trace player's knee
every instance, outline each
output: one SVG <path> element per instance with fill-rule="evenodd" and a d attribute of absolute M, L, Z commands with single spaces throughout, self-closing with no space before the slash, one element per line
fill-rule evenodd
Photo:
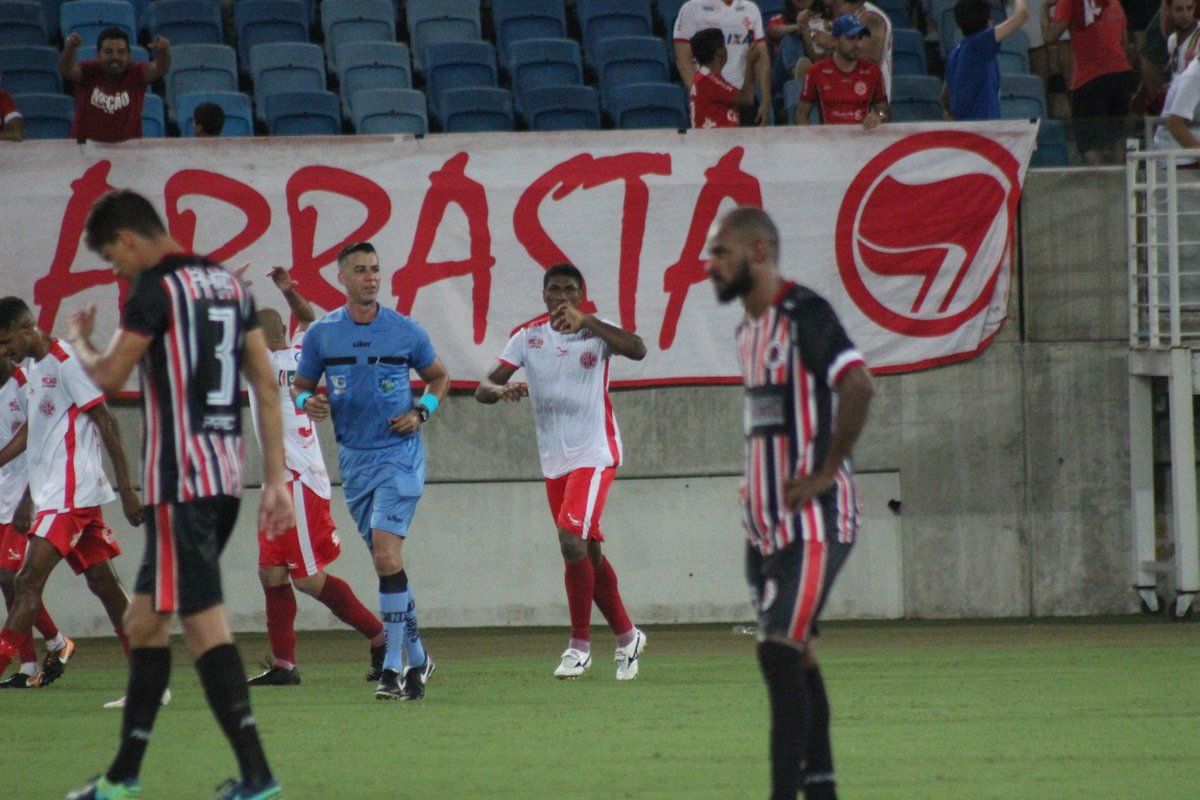
<path fill-rule="evenodd" d="M 316 597 L 319 595 L 323 587 L 325 577 L 323 573 L 319 573 L 311 576 L 296 578 L 292 581 L 295 588 L 309 596 Z"/>
<path fill-rule="evenodd" d="M 573 563 L 581 560 L 588 555 L 587 543 L 577 535 L 560 528 L 558 532 L 561 552 L 565 561 Z"/>

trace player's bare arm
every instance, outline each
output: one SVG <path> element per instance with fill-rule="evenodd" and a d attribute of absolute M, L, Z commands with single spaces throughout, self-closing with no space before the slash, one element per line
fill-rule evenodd
<path fill-rule="evenodd" d="M 284 457 L 281 410 L 272 367 L 264 336 L 260 328 L 247 332 L 241 369 L 249 385 L 253 387 L 258 413 L 258 431 L 263 457 L 263 471 L 262 493 L 259 515 L 259 528 L 272 538 L 279 536 L 295 524 L 291 494 L 284 480 Z"/>
<path fill-rule="evenodd" d="M 528 397 L 528 385 L 524 383 L 509 383 L 510 379 L 516 373 L 516 368 L 501 361 L 497 361 L 485 379 L 481 381 L 475 392 L 476 401 L 485 404 L 494 404 L 500 401 L 509 402 L 518 402 L 523 397 Z"/>
<path fill-rule="evenodd" d="M 330 418 L 330 408 L 328 399 L 325 395 L 317 394 L 317 381 L 308 379 L 296 374 L 290 391 L 294 402 L 303 395 L 307 395 L 304 399 L 301 409 L 315 422 Z"/>
<path fill-rule="evenodd" d="M 756 125 L 765 126 L 769 124 L 770 120 L 771 92 L 770 59 L 766 49 L 765 39 L 753 43 L 747 52 L 747 59 L 754 59 L 755 63 L 754 70 L 760 103 L 756 113 Z"/>
<path fill-rule="evenodd" d="M 561 332 L 575 332 L 585 327 L 597 334 L 606 344 L 612 352 L 636 361 L 644 359 L 646 353 L 646 348 L 642 339 L 635 334 L 604 322 L 593 315 L 585 313 L 572 304 L 564 303 L 550 313 L 552 327 Z"/>
<path fill-rule="evenodd" d="M 17 430 L 3 448 L 0 448 L 0 467 L 4 466 L 25 452 L 28 434 L 27 423 L 22 423 L 21 427 Z"/>
<path fill-rule="evenodd" d="M 1015 0 L 1013 12 L 1002 22 L 994 27 L 994 34 L 997 41 L 1002 41 L 1020 29 L 1030 19 L 1030 12 L 1027 0 Z"/>
<path fill-rule="evenodd" d="M 861 17 L 861 21 L 870 32 L 870 36 L 862 37 L 859 52 L 859 57 L 872 62 L 882 67 L 886 57 L 884 50 L 887 30 L 884 20 L 873 12 L 867 12 Z"/>
<path fill-rule="evenodd" d="M 797 509 L 828 491 L 832 487 L 838 467 L 848 458 L 865 425 L 871 399 L 874 393 L 873 383 L 868 370 L 861 365 L 852 368 L 843 375 L 835 388 L 838 400 L 837 411 L 830 443 L 823 462 L 818 470 L 812 474 L 795 477 L 787 482 L 785 490 L 785 500 L 790 508 Z"/>
<path fill-rule="evenodd" d="M 871 112 L 867 114 L 863 121 L 863 126 L 864 130 L 871 130 L 879 125 L 880 123 L 885 122 L 890 118 L 890 109 L 888 103 L 882 101 L 873 104 Z"/>
<path fill-rule="evenodd" d="M 85 412 L 96 426 L 112 464 L 115 480 L 122 505 L 123 513 L 130 524 L 136 527 L 141 525 L 144 513 L 144 506 L 138 494 L 133 488 L 121 441 L 119 428 L 106 403 L 100 402 Z"/>
<path fill-rule="evenodd" d="M 12 520 L 12 526 L 19 532 L 26 533 L 31 529 L 34 509 L 30 488 L 27 486 L 14 512 Z"/>
<path fill-rule="evenodd" d="M 450 383 L 448 374 L 440 359 L 435 358 L 434 362 L 425 368 L 416 371 L 418 375 L 425 384 L 424 394 L 431 394 L 440 404 L 448 394 Z M 400 435 L 409 435 L 416 432 L 423 423 L 420 411 L 415 406 L 413 409 L 389 420 L 389 428 L 394 432 Z"/>
<path fill-rule="evenodd" d="M 758 64 L 762 60 L 759 48 L 751 47 L 747 52 L 742 86 L 733 99 L 733 104 L 739 107 L 745 107 L 750 105 L 754 102 L 757 83 Z"/>
<path fill-rule="evenodd" d="M 310 324 L 316 320 L 316 314 L 310 302 L 297 291 L 297 283 L 291 278 L 288 270 L 281 266 L 275 266 L 267 274 L 285 298 L 297 324 L 298 330 L 307 330 Z"/>
<path fill-rule="evenodd" d="M 674 44 L 674 50 L 676 65 L 679 74 L 684 87 L 690 87 L 695 72 L 692 49 L 689 41 L 676 41 Z"/>
<path fill-rule="evenodd" d="M 99 388 L 107 394 L 114 393 L 122 389 L 138 364 L 149 348 L 151 341 L 150 337 L 118 328 L 104 354 L 97 351 L 89 340 L 93 330 L 96 307 L 93 303 L 83 310 L 72 313 L 68 319 L 67 338 L 75 349 L 82 366 Z"/>
<path fill-rule="evenodd" d="M 1055 43 L 1060 39 L 1067 28 L 1067 24 L 1053 19 L 1049 16 L 1056 5 L 1048 2 L 1043 4 L 1041 18 L 1040 22 L 1044 41 L 1047 45 Z M 1167 16 L 1163 15 L 1163 20 L 1166 20 Z"/>
<path fill-rule="evenodd" d="M 804 126 L 810 125 L 810 116 L 813 104 L 802 100 L 798 103 L 795 115 L 794 124 Z"/>

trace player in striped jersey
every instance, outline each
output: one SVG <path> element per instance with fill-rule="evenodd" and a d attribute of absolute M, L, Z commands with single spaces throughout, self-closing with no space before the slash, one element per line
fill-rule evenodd
<path fill-rule="evenodd" d="M 104 473 L 101 442 L 111 459 L 126 518 L 133 525 L 141 524 L 142 505 L 131 484 L 117 425 L 105 403 L 103 392 L 90 380 L 70 345 L 39 330 L 27 304 L 18 297 L 0 298 L 0 354 L 24 364 L 14 373 L 20 387 L 17 397 L 27 421 L 0 451 L 0 466 L 25 452 L 32 501 L 36 510 L 28 551 L 15 583 L 15 599 L 0 636 L 0 674 L 7 668 L 35 620 L 47 579 L 63 559 L 76 574 L 83 574 L 91 591 L 99 598 L 124 648 L 128 644 L 122 621 L 129 601 L 111 562 L 121 551 L 100 507 L 116 498 Z M 49 654 L 32 682 L 44 687 L 60 676 L 73 649 L 71 642 L 59 655 Z"/>
<path fill-rule="evenodd" d="M 601 514 L 622 453 L 620 436 L 608 391 L 609 359 L 614 354 L 639 361 L 647 351 L 641 337 L 581 310 L 585 287 L 581 272 L 570 263 L 549 267 L 543 275 L 543 300 L 548 311 L 516 329 L 496 364 L 477 388 L 476 398 L 480 403 L 513 402 L 528 394 L 533 408 L 540 460 L 564 565 L 564 576 L 572 636 L 553 674 L 560 679 L 577 679 L 591 664 L 590 620 L 593 601 L 600 608 L 616 637 L 616 679 L 635 679 L 647 637 L 631 623 L 620 596 L 616 572 L 602 552 Z M 508 382 L 519 368 L 524 368 L 529 384 Z"/>
<path fill-rule="evenodd" d="M 796 798 L 802 789 L 806 800 L 829 800 L 837 796 L 829 737 L 829 704 L 815 654 L 816 621 L 835 578 L 850 551 L 858 525 L 859 507 L 849 455 L 863 428 L 873 390 L 869 371 L 828 302 L 808 289 L 786 280 L 778 268 L 779 234 L 772 220 L 762 209 L 743 207 L 726 214 L 709 230 L 707 271 L 721 303 L 740 299 L 746 314 L 736 333 L 744 388 L 745 479 L 742 489 L 747 546 L 746 572 L 759 615 L 759 660 L 770 698 L 773 800 Z"/>
<path fill-rule="evenodd" d="M 240 390 L 242 374 L 255 387 L 263 460 L 259 525 L 275 536 L 295 523 L 284 475 L 280 407 L 269 357 L 248 288 L 222 267 L 185 251 L 167 232 L 155 208 L 143 197 L 127 190 L 105 194 L 93 207 L 86 222 L 86 244 L 112 265 L 118 277 L 131 282 L 117 331 L 103 355 L 90 344 L 95 307 L 71 315 L 67 330 L 89 375 L 107 392 L 121 390 L 136 366 L 140 369 L 145 431 L 143 484 L 147 506 L 147 545 L 129 609 L 131 664 L 120 746 L 107 772 L 68 797 L 72 800 L 118 800 L 140 796 L 139 771 L 170 673 L 169 622 L 177 612 L 207 700 L 238 759 L 242 779 L 226 782 L 218 800 L 266 800 L 282 791 L 268 767 L 250 705 L 245 672 L 231 635 L 222 598 L 219 557 L 233 529 L 243 488 L 244 445 L 241 428 Z"/>

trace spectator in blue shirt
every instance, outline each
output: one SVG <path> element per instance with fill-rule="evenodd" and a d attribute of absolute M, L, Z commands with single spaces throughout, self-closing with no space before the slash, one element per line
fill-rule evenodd
<path fill-rule="evenodd" d="M 965 37 L 948 56 L 941 98 L 949 120 L 987 120 L 1000 118 L 998 53 L 1001 41 L 1021 28 L 1029 18 L 1028 0 L 1016 0 L 1012 15 L 997 26 L 993 26 L 989 0 L 958 0 L 954 10 L 955 21 Z"/>

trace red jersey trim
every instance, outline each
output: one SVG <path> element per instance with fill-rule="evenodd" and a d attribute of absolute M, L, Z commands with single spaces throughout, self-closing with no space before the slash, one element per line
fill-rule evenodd
<path fill-rule="evenodd" d="M 69 359 L 69 354 L 63 349 L 59 340 L 57 339 L 53 339 L 47 353 L 55 358 L 60 362 L 64 362 Z"/>
<path fill-rule="evenodd" d="M 532 319 L 520 324 L 510 331 L 510 337 L 525 329 L 532 327 L 536 325 L 545 324 L 549 322 L 550 314 L 546 312 Z"/>
<path fill-rule="evenodd" d="M 104 403 L 105 397 L 102 395 L 85 404 L 78 407 L 81 412 L 87 412 L 96 407 Z"/>

